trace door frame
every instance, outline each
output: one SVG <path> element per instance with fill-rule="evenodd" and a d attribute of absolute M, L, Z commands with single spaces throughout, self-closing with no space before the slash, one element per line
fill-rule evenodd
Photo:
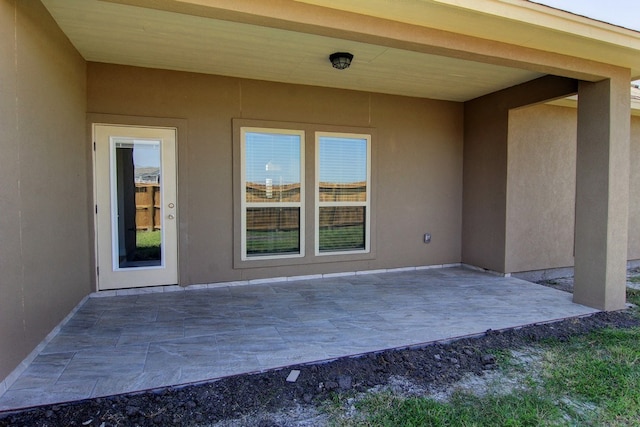
<path fill-rule="evenodd" d="M 182 144 L 178 144 L 178 136 L 186 132 L 186 119 L 170 119 L 127 117 L 102 114 L 89 114 L 87 123 L 92 147 L 91 153 L 93 170 L 91 174 L 93 194 L 93 219 L 94 231 L 93 235 L 94 243 L 94 254 L 93 258 L 95 287 L 96 291 L 111 291 L 132 289 L 149 286 L 180 285 L 180 277 L 185 277 L 181 273 L 182 265 L 180 258 L 182 239 L 180 239 L 180 231 L 185 229 L 180 220 L 186 210 L 180 202 L 179 190 L 179 172 L 181 170 L 178 159 L 186 157 L 178 155 Z M 175 203 L 177 203 L 175 229 L 175 248 L 176 254 L 175 277 L 175 283 L 145 285 L 117 288 L 110 287 L 106 289 L 100 286 L 99 270 L 100 266 L 99 237 L 99 228 L 97 211 L 98 203 L 97 148 L 96 128 L 99 126 L 109 126 L 121 128 L 145 128 L 167 130 L 173 131 L 175 150 L 173 154 L 174 159 L 175 195 Z M 109 147 L 109 163 L 113 154 Z M 109 199 L 112 199 L 112 194 L 109 194 Z M 107 268 L 113 268 L 109 264 Z M 111 212 L 108 206 L 107 211 Z M 112 245 L 111 240 L 108 245 Z"/>

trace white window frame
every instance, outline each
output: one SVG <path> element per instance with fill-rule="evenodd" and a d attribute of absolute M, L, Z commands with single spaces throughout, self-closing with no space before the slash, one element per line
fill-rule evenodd
<path fill-rule="evenodd" d="M 305 132 L 301 130 L 273 128 L 253 127 L 240 127 L 241 142 L 240 146 L 241 158 L 241 261 L 256 261 L 291 258 L 303 258 L 305 254 L 305 142 Z M 297 135 L 300 139 L 300 202 L 275 202 L 271 203 L 259 202 L 247 202 L 246 197 L 246 133 L 264 133 L 282 135 Z M 246 213 L 248 208 L 288 208 L 290 207 L 296 207 L 300 209 L 299 226 L 299 243 L 300 249 L 299 253 L 291 254 L 280 254 L 247 256 L 247 232 L 246 228 L 247 224 L 247 217 Z"/>
<path fill-rule="evenodd" d="M 370 253 L 371 249 L 371 135 L 367 134 L 317 131 L 315 134 L 315 180 L 314 184 L 315 188 L 315 222 L 314 226 L 315 238 L 315 256 L 328 256 L 358 254 L 365 254 Z M 366 202 L 361 202 L 352 201 L 346 202 L 320 202 L 320 137 L 327 137 L 351 139 L 366 140 Z M 365 207 L 365 249 L 333 251 L 320 251 L 320 207 L 339 207 L 341 206 L 349 207 L 356 206 L 360 206 Z"/>

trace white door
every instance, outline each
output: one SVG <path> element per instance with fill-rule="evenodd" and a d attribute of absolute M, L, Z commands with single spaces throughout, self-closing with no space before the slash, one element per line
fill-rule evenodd
<path fill-rule="evenodd" d="M 178 276 L 177 240 L 176 153 L 176 130 L 172 128 L 162 128 L 104 125 L 95 124 L 93 129 L 95 146 L 95 183 L 98 290 L 104 290 L 176 284 Z"/>

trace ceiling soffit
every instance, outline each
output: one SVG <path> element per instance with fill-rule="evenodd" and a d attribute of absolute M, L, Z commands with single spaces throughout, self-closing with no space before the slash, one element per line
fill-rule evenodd
<path fill-rule="evenodd" d="M 291 9 L 292 1 L 256 2 L 248 0 L 242 2 L 199 0 L 188 1 L 156 0 L 99 1 L 95 0 L 42 0 L 54 18 L 85 59 L 92 61 L 205 73 L 273 81 L 350 89 L 456 101 L 463 101 L 527 81 L 556 70 L 557 63 L 586 79 L 597 79 L 596 73 L 584 73 L 584 67 L 567 58 L 544 55 L 549 64 L 538 60 L 539 53 L 532 49 L 515 49 L 505 43 L 474 39 L 430 29 L 303 4 Z M 343 50 L 354 52 L 355 58 L 351 68 L 343 72 L 332 69 L 327 59 L 330 52 Z M 605 75 L 612 67 L 596 63 L 594 69 Z M 477 43 L 466 52 L 459 48 L 467 43 Z M 350 24 L 359 24 L 354 32 Z M 225 7 L 211 8 L 212 3 Z M 264 11 L 264 3 L 271 6 Z M 406 39 L 407 31 L 413 39 Z M 133 6 L 122 2 L 139 4 Z"/>
<path fill-rule="evenodd" d="M 640 32 L 602 22 L 543 5 L 524 0 L 404 0 L 401 7 L 389 7 L 389 0 L 295 0 L 303 3 L 332 8 L 435 29 L 462 34 L 473 37 L 489 40 L 611 64 L 636 70 L 636 74 L 640 74 L 640 60 L 637 55 L 640 50 Z"/>

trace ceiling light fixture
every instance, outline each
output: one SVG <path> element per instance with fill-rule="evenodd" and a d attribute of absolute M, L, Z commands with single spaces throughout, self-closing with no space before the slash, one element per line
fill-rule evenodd
<path fill-rule="evenodd" d="M 333 67 L 340 70 L 343 70 L 349 67 L 353 58 L 353 54 L 346 52 L 337 52 L 330 55 L 329 58 L 331 62 Z"/>

